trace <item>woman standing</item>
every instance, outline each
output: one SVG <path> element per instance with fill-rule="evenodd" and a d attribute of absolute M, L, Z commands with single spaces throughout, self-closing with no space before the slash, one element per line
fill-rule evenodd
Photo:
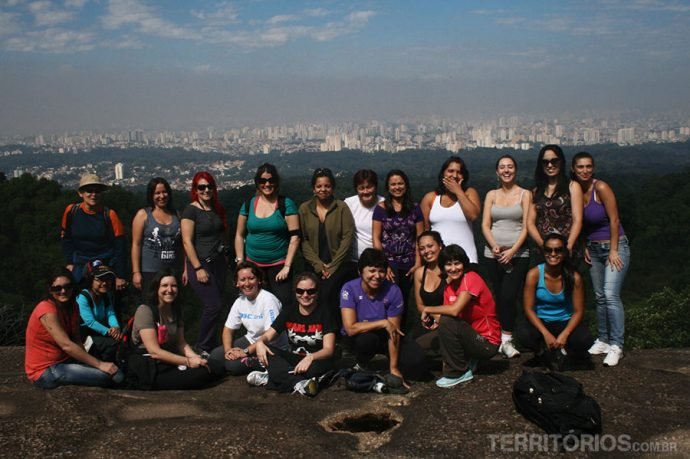
<path fill-rule="evenodd" d="M 311 270 L 319 276 L 320 304 L 331 312 L 339 323 L 339 296 L 340 290 L 348 275 L 347 261 L 351 249 L 355 226 L 352 215 L 347 205 L 342 201 L 334 198 L 335 178 L 329 168 L 319 168 L 314 171 L 311 181 L 314 197 L 310 200 L 301 204 L 299 210 L 299 215 L 302 237 L 302 253 Z"/>
<path fill-rule="evenodd" d="M 216 332 L 218 316 L 222 308 L 227 266 L 227 227 L 225 210 L 219 201 L 216 182 L 209 172 L 199 172 L 193 177 L 191 193 L 192 201 L 184 210 L 181 219 L 181 230 L 183 245 L 187 259 L 186 268 L 189 282 L 202 303 L 202 312 L 198 339 L 196 345 L 198 352 L 210 352 L 217 341 Z"/>
<path fill-rule="evenodd" d="M 146 294 L 151 281 L 157 272 L 166 267 L 174 268 L 180 273 L 183 269 L 183 259 L 181 237 L 180 220 L 172 202 L 172 191 L 168 182 L 164 178 L 157 177 L 150 180 L 147 186 L 146 197 L 147 207 L 140 209 L 135 216 L 132 223 L 132 241 L 131 256 L 133 285 Z M 182 282 L 187 283 L 186 270 L 182 274 Z"/>
<path fill-rule="evenodd" d="M 372 232 L 372 223 L 373 213 L 376 205 L 384 199 L 383 197 L 378 195 L 377 191 L 378 183 L 378 177 L 375 171 L 368 169 L 361 169 L 356 172 L 353 177 L 353 187 L 356 194 L 345 199 L 344 202 L 349 208 L 353 217 L 355 226 L 355 232 L 353 243 L 350 272 L 350 276 L 356 276 L 358 260 L 364 250 L 373 247 Z"/>
<path fill-rule="evenodd" d="M 562 362 L 566 354 L 576 360 L 589 360 L 588 352 L 593 340 L 588 329 L 583 322 L 585 306 L 585 290 L 581 276 L 573 267 L 567 247 L 567 239 L 563 234 L 552 233 L 545 236 L 543 250 L 545 262 L 530 270 L 526 279 L 523 298 L 523 305 L 526 321 L 519 326 L 516 331 L 519 342 L 533 351 L 543 364 L 557 370 L 562 369 Z"/>
<path fill-rule="evenodd" d="M 620 296 L 621 289 L 630 263 L 630 251 L 627 238 L 619 219 L 616 197 L 609 185 L 601 180 L 594 179 L 594 159 L 588 152 L 582 152 L 575 155 L 572 162 L 573 179 L 581 185 L 584 195 L 584 208 L 583 231 L 586 241 L 585 261 L 591 264 L 590 274 L 597 304 L 598 332 L 599 336 L 589 351 L 590 354 L 606 354 L 603 366 L 615 366 L 623 355 L 624 333 L 624 309 Z"/>
<path fill-rule="evenodd" d="M 419 207 L 412 199 L 408 177 L 402 170 L 391 170 L 386 177 L 387 196 L 384 201 L 380 203 L 374 208 L 372 233 L 373 237 L 373 248 L 383 251 L 388 258 L 389 265 L 387 273 L 387 279 L 397 284 L 402 291 L 405 307 L 407 308 L 409 295 L 413 280 L 413 275 L 416 269 L 422 265 L 419 253 L 416 248 L 416 240 L 424 229 L 424 219 Z"/>
<path fill-rule="evenodd" d="M 81 335 L 91 342 L 86 348 L 90 353 L 101 360 L 115 362 L 116 358 L 117 345 L 122 339 L 123 335 L 115 311 L 113 290 L 115 279 L 115 275 L 111 268 L 104 264 L 99 260 L 93 260 L 86 265 L 84 279 L 86 287 L 80 293 L 77 298 L 81 320 Z"/>
<path fill-rule="evenodd" d="M 81 202 L 67 206 L 63 214 L 61 225 L 61 243 L 67 269 L 73 272 L 77 282 L 81 281 L 83 269 L 87 262 L 97 259 L 101 260 L 113 267 L 116 274 L 115 288 L 119 291 L 125 288 L 127 284 L 126 277 L 126 243 L 123 226 L 116 212 L 103 205 L 103 194 L 108 187 L 96 175 L 89 172 L 81 176 L 78 191 Z"/>
<path fill-rule="evenodd" d="M 282 306 L 279 300 L 273 294 L 262 288 L 263 280 L 263 271 L 253 263 L 248 261 L 238 263 L 235 274 L 235 282 L 240 294 L 232 306 L 227 318 L 222 334 L 222 345 L 214 349 L 210 357 L 214 369 L 218 368 L 223 373 L 228 373 L 235 376 L 247 374 L 251 371 L 262 371 L 263 368 L 256 357 L 256 342 L 271 326 L 280 313 Z M 285 347 L 286 338 L 284 334 L 280 334 L 271 341 L 272 345 L 281 348 Z M 243 326 L 246 331 L 244 336 L 235 339 L 235 334 Z"/>
<path fill-rule="evenodd" d="M 540 150 L 534 176 L 535 188 L 528 218 L 528 233 L 539 248 L 543 247 L 545 235 L 552 233 L 559 233 L 567 237 L 567 249 L 572 254 L 582 227 L 583 203 L 582 188 L 574 181 L 569 181 L 566 175 L 565 155 L 558 145 L 546 145 Z"/>
<path fill-rule="evenodd" d="M 318 278 L 314 273 L 306 272 L 297 276 L 295 289 L 296 307 L 285 307 L 271 326 L 256 342 L 257 349 L 256 353 L 260 363 L 267 367 L 267 371 L 250 373 L 247 379 L 252 385 L 267 385 L 268 389 L 284 392 L 293 391 L 309 396 L 315 396 L 319 390 L 317 378 L 334 368 L 333 356 L 335 345 L 335 338 L 338 327 L 328 308 L 319 307 L 317 299 L 318 293 Z M 283 332 L 287 332 L 288 340 L 288 348 L 284 350 L 266 344 Z"/>
<path fill-rule="evenodd" d="M 498 351 L 500 340 L 500 326 L 496 317 L 496 307 L 490 291 L 481 277 L 475 272 L 465 270 L 469 263 L 469 258 L 463 249 L 454 243 L 442 249 L 440 260 L 448 281 L 444 291 L 444 306 L 424 306 L 422 313 L 422 322 L 426 321 L 430 315 L 440 315 L 438 332 L 441 354 L 444 364 L 443 377 L 436 381 L 437 387 L 450 388 L 473 380 L 478 361 L 491 359 Z"/>
<path fill-rule="evenodd" d="M 444 304 L 443 294 L 446 283 L 445 276 L 439 262 L 439 257 L 443 247 L 443 242 L 439 233 L 435 231 L 423 231 L 417 239 L 417 245 L 422 261 L 422 269 L 415 270 L 414 277 L 414 290 L 417 308 L 421 317 L 425 307 L 430 306 L 439 306 Z M 417 338 L 417 343 L 426 351 L 431 351 L 435 353 L 439 350 L 438 335 L 437 331 L 440 315 L 429 316 L 421 326 L 427 331 Z"/>
<path fill-rule="evenodd" d="M 87 353 L 82 345 L 79 330 L 79 313 L 75 300 L 76 288 L 72 273 L 65 268 L 61 268 L 50 277 L 47 287 L 47 296 L 36 306 L 29 319 L 26 331 L 25 362 L 25 369 L 27 376 L 35 385 L 44 389 L 52 389 L 61 385 L 107 386 L 121 383 L 124 379 L 124 375 L 114 363 L 102 361 Z"/>
<path fill-rule="evenodd" d="M 470 263 L 474 264 L 478 262 L 477 252 L 472 229 L 472 222 L 480 216 L 481 205 L 479 195 L 475 189 L 469 186 L 469 172 L 463 160 L 457 156 L 452 156 L 443 163 L 438 175 L 438 186 L 436 190 L 426 194 L 420 204 L 425 221 L 425 229 L 432 229 L 440 233 L 446 245 L 456 244 L 463 248 L 469 257 Z"/>
<path fill-rule="evenodd" d="M 521 291 L 529 263 L 529 249 L 525 243 L 527 238 L 527 222 L 531 199 L 531 192 L 517 185 L 517 163 L 511 155 L 504 155 L 496 162 L 496 172 L 499 182 L 499 188 L 488 192 L 485 199 L 482 223 L 482 229 L 487 245 L 484 251 L 484 257 L 488 259 L 493 287 L 497 303 L 498 316 L 501 324 L 501 345 L 499 350 L 509 359 L 521 355 L 512 342 L 516 313 L 516 301 Z"/>
<path fill-rule="evenodd" d="M 276 295 L 284 303 L 291 301 L 292 280 L 291 267 L 300 242 L 299 223 L 296 204 L 290 199 L 279 195 L 280 178 L 274 165 L 265 163 L 257 169 L 254 179 L 257 192 L 255 196 L 241 206 L 238 217 L 234 244 L 237 263 L 245 259 L 254 263 L 262 269 L 267 289 Z"/>
<path fill-rule="evenodd" d="M 132 330 L 132 344 L 135 348 L 130 354 L 128 360 L 128 386 L 133 389 L 158 390 L 173 390 L 198 389 L 208 382 L 211 376 L 206 360 L 199 355 L 186 343 L 184 335 L 184 324 L 181 306 L 178 301 L 178 282 L 175 271 L 171 268 L 165 268 L 152 278 L 147 304 L 140 305 L 135 312 Z"/>

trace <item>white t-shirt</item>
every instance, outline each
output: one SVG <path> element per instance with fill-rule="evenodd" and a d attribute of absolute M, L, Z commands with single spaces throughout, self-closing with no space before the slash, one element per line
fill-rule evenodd
<path fill-rule="evenodd" d="M 282 306 L 279 300 L 271 293 L 262 288 L 255 299 L 252 302 L 243 295 L 239 296 L 232 306 L 224 327 L 234 330 L 238 330 L 243 325 L 247 331 L 246 337 L 249 342 L 253 344 L 271 325 L 278 315 Z"/>
<path fill-rule="evenodd" d="M 369 208 L 363 206 L 357 194 L 349 197 L 344 200 L 351 212 L 355 223 L 355 237 L 353 240 L 352 261 L 357 261 L 365 249 L 373 247 L 372 224 L 373 226 L 373 213 L 376 205 Z M 378 202 L 384 201 L 384 197 L 378 196 Z"/>

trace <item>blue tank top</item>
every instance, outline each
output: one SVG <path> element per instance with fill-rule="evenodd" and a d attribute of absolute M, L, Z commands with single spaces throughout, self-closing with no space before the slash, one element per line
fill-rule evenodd
<path fill-rule="evenodd" d="M 535 309 L 537 316 L 544 322 L 557 322 L 568 321 L 571 317 L 573 313 L 572 297 L 566 298 L 563 288 L 559 293 L 555 294 L 548 290 L 545 283 L 544 274 L 544 270 L 545 264 L 538 265 L 539 271 L 539 279 L 536 290 Z"/>

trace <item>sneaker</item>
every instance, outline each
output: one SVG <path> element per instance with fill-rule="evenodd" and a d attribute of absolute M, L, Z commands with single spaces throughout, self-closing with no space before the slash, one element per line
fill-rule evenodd
<path fill-rule="evenodd" d="M 251 371 L 247 376 L 247 383 L 250 385 L 260 387 L 258 386 L 263 386 L 267 385 L 269 380 L 269 376 L 267 371 Z"/>
<path fill-rule="evenodd" d="M 436 381 L 436 385 L 441 388 L 451 388 L 457 385 L 471 382 L 473 379 L 473 375 L 472 370 L 468 370 L 461 376 L 456 378 L 446 377 L 441 378 Z"/>
<path fill-rule="evenodd" d="M 474 375 L 476 372 L 477 374 L 479 361 L 475 359 L 471 359 L 468 363 L 468 368 Z"/>
<path fill-rule="evenodd" d="M 517 357 L 521 354 L 515 347 L 511 339 L 508 341 L 502 342 L 499 348 L 499 352 L 503 354 L 506 358 L 510 359 L 511 358 Z"/>
<path fill-rule="evenodd" d="M 293 393 L 297 392 L 305 396 L 313 397 L 317 395 L 318 391 L 318 384 L 314 377 L 309 379 L 298 381 L 294 386 L 294 390 Z"/>
<path fill-rule="evenodd" d="M 622 348 L 617 345 L 610 345 L 610 349 L 605 358 L 603 362 L 603 366 L 609 367 L 616 366 L 621 358 L 623 357 L 623 352 Z"/>
<path fill-rule="evenodd" d="M 589 354 L 593 355 L 608 354 L 610 350 L 610 345 L 597 339 L 588 351 L 590 353 Z"/>

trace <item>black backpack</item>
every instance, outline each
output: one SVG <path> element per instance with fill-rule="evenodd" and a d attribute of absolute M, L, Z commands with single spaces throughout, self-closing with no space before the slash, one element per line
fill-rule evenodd
<path fill-rule="evenodd" d="M 514 384 L 513 389 L 513 400 L 517 409 L 523 416 L 543 429 L 549 434 L 572 435 L 578 436 L 582 434 L 600 434 L 602 430 L 602 416 L 600 407 L 594 399 L 584 394 L 581 384 L 572 377 L 556 372 L 532 372 L 524 371 Z"/>
<path fill-rule="evenodd" d="M 286 209 L 286 197 L 282 195 L 278 195 L 278 211 L 281 218 L 285 219 Z M 250 212 L 251 200 L 256 197 L 256 195 L 252 195 L 245 201 L 244 206 L 248 213 Z"/>

